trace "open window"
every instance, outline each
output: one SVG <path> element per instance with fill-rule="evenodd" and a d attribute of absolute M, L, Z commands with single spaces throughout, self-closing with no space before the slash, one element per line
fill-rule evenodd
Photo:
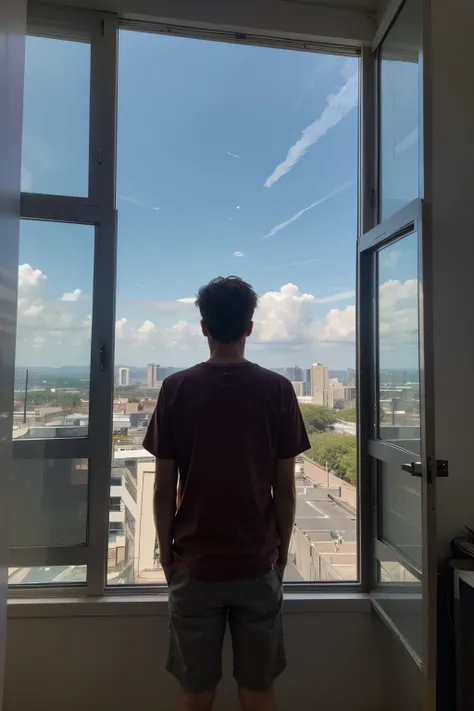
<path fill-rule="evenodd" d="M 373 551 L 367 570 L 367 581 L 375 609 L 402 642 L 423 671 L 428 708 L 434 708 L 436 597 L 436 566 L 434 516 L 436 466 L 434 457 L 431 302 L 430 279 L 430 210 L 423 200 L 421 85 L 421 3 L 417 0 L 405 0 L 375 52 L 377 112 L 374 153 L 376 157 L 377 187 L 372 230 L 368 221 L 359 241 L 359 300 L 358 304 L 361 425 L 361 470 L 366 498 L 372 501 L 372 518 L 367 505 L 365 528 L 370 531 L 367 549 Z"/>

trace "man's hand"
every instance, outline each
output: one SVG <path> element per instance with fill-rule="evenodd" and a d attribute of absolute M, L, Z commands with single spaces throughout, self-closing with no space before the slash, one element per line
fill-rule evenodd
<path fill-rule="evenodd" d="M 177 567 L 175 563 L 172 564 L 167 566 L 163 565 L 163 569 L 168 587 L 170 586 L 173 577 L 177 569 Z"/>
<path fill-rule="evenodd" d="M 287 565 L 287 559 L 278 558 L 280 559 L 277 561 L 278 573 L 280 580 L 283 581 L 283 580 L 285 569 Z"/>

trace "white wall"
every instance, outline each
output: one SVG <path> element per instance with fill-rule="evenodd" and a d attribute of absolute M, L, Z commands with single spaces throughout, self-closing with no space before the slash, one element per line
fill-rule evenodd
<path fill-rule="evenodd" d="M 18 245 L 21 135 L 23 91 L 24 39 L 25 32 L 26 2 L 22 0 L 1 0 L 0 5 L 0 709 L 2 704 L 2 695 L 6 626 L 6 593 L 8 560 L 7 531 L 8 489 L 11 473 L 11 447 L 16 304 L 18 261 Z"/>
<path fill-rule="evenodd" d="M 449 460 L 449 478 L 437 480 L 437 511 L 438 553 L 441 560 L 449 556 L 449 542 L 454 536 L 462 534 L 464 524 L 474 527 L 474 450 L 473 446 L 474 412 L 472 405 L 474 401 L 474 329 L 473 322 L 474 300 L 474 92 L 472 80 L 472 35 L 474 27 L 474 3 L 470 0 L 431 0 L 430 26 L 432 49 L 432 69 L 430 76 L 432 96 L 433 132 L 432 144 L 433 178 L 429 186 L 432 192 L 433 216 L 432 260 L 434 279 L 434 348 L 436 439 L 436 458 Z"/>
<path fill-rule="evenodd" d="M 76 617 L 31 619 L 9 619 L 9 626 L 5 704 L 4 711 L 104 711 L 110 709 L 117 711 L 176 711 L 177 684 L 164 669 L 167 646 L 167 618 L 163 614 L 143 617 L 129 616 Z M 296 614 L 290 611 L 285 616 L 289 667 L 278 683 L 279 708 L 283 711 L 313 711 L 319 709 L 326 711 L 378 711 L 386 707 L 380 704 L 384 655 L 380 653 L 385 643 L 392 644 L 388 631 L 374 614 L 367 610 L 363 612 L 331 612 Z M 217 711 L 235 711 L 237 707 L 228 646 L 224 663 L 224 677 L 219 689 Z"/>

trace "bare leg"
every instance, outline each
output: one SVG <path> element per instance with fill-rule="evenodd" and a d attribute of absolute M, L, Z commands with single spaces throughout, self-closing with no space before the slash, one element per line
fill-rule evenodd
<path fill-rule="evenodd" d="M 275 696 L 273 686 L 264 691 L 251 691 L 239 686 L 238 689 L 242 711 L 277 711 Z"/>
<path fill-rule="evenodd" d="M 179 711 L 211 711 L 213 705 L 215 694 L 214 690 L 202 693 L 196 693 L 186 692 L 183 688 L 180 693 L 179 704 Z"/>

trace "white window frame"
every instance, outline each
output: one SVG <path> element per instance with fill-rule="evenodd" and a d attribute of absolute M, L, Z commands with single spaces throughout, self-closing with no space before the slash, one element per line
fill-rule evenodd
<path fill-rule="evenodd" d="M 11 586 L 11 595 L 45 594 L 50 595 L 78 594 L 99 595 L 103 593 L 107 577 L 108 512 L 109 505 L 112 428 L 115 301 L 116 243 L 115 186 L 116 123 L 117 16 L 104 13 L 53 7 L 34 3 L 28 9 L 27 33 L 32 35 L 91 42 L 91 62 L 89 138 L 89 180 L 87 197 L 75 197 L 30 193 L 21 193 L 21 219 L 92 225 L 95 229 L 90 381 L 90 413 L 88 435 L 83 438 L 13 441 L 13 459 L 84 458 L 89 460 L 89 490 L 87 543 L 80 546 L 23 547 L 10 549 L 10 566 L 88 565 L 86 585 L 58 587 L 50 584 L 39 587 Z"/>

